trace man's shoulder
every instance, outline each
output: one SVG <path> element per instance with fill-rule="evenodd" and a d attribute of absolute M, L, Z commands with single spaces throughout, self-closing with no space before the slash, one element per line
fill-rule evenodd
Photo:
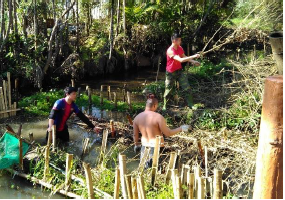
<path fill-rule="evenodd" d="M 60 106 L 64 104 L 64 99 L 59 99 L 55 102 L 54 107 Z"/>

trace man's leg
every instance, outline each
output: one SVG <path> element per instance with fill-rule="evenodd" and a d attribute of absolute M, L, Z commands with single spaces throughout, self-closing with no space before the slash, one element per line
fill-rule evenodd
<path fill-rule="evenodd" d="M 67 127 L 66 127 L 61 131 L 57 131 L 56 136 L 56 138 L 60 139 L 62 142 L 69 142 L 69 132 Z"/>
<path fill-rule="evenodd" d="M 193 101 L 192 91 L 191 90 L 187 76 L 184 71 L 180 71 L 180 74 L 178 80 L 180 86 L 182 90 L 182 94 L 185 99 L 187 103 L 189 108 L 192 108 L 194 104 Z"/>
<path fill-rule="evenodd" d="M 174 80 L 173 73 L 166 72 L 165 88 L 164 97 L 164 101 L 163 110 L 166 110 L 168 101 L 169 101 L 169 98 L 170 94 L 174 87 Z"/>

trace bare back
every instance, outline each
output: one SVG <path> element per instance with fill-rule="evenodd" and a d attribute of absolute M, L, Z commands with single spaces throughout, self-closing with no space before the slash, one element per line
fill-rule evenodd
<path fill-rule="evenodd" d="M 143 146 L 154 146 L 155 142 L 155 139 L 157 135 L 163 135 L 159 125 L 160 124 L 162 120 L 164 120 L 163 116 L 158 113 L 151 111 L 144 111 L 135 117 L 134 122 L 134 128 L 138 128 L 138 131 L 141 132 L 142 136 L 141 141 Z M 164 141 L 162 137 L 161 144 L 162 142 L 161 146 L 165 146 L 163 145 Z"/>

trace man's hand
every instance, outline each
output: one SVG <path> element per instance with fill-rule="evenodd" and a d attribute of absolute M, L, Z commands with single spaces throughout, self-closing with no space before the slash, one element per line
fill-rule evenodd
<path fill-rule="evenodd" d="M 191 63 L 195 66 L 200 66 L 201 65 L 200 62 L 196 61 L 192 61 Z"/>
<path fill-rule="evenodd" d="M 190 127 L 189 125 L 183 125 L 181 126 L 182 132 L 188 132 L 188 131 Z"/>
<path fill-rule="evenodd" d="M 134 151 L 136 154 L 140 152 L 141 148 L 141 145 L 135 145 L 134 147 Z"/>
<path fill-rule="evenodd" d="M 195 54 L 194 57 L 196 58 L 200 58 L 200 54 Z"/>
<path fill-rule="evenodd" d="M 98 127 L 94 127 L 93 131 L 98 134 L 102 132 L 102 128 Z"/>
<path fill-rule="evenodd" d="M 52 131 L 50 127 L 48 127 L 47 130 L 47 132 L 51 132 Z"/>

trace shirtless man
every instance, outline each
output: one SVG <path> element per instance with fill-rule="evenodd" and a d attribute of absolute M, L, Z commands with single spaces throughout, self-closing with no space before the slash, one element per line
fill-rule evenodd
<path fill-rule="evenodd" d="M 154 150 L 155 143 L 155 139 L 157 135 L 169 137 L 174 135 L 180 132 L 187 132 L 190 126 L 186 125 L 182 125 L 181 127 L 174 129 L 168 129 L 165 118 L 160 114 L 155 112 L 158 107 L 158 100 L 153 94 L 149 94 L 147 98 L 146 106 L 145 111 L 136 116 L 133 122 L 134 140 L 135 145 L 134 150 L 137 154 L 141 149 L 141 160 L 144 153 L 146 147 L 151 147 L 149 159 L 146 164 L 146 168 L 152 167 L 152 157 Z M 161 148 L 160 152 L 164 151 L 163 150 L 164 144 L 164 139 L 162 136 L 161 144 Z M 141 140 L 141 145 L 139 142 L 139 131 L 142 135 Z"/>

